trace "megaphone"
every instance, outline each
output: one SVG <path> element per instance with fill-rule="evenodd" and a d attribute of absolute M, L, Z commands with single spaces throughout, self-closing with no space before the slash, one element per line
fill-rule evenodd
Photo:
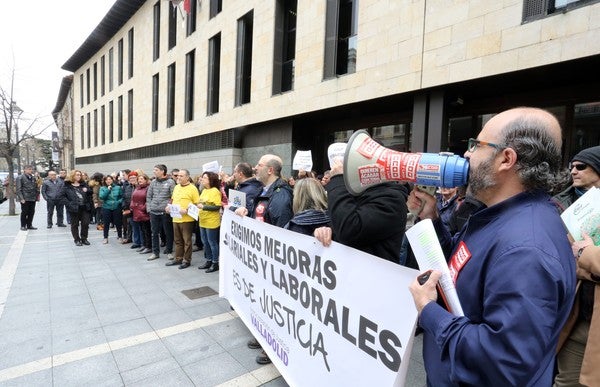
<path fill-rule="evenodd" d="M 371 186 L 388 181 L 400 181 L 413 183 L 418 185 L 449 188 L 467 185 L 469 165 L 467 160 L 459 156 L 430 153 L 405 153 L 391 150 L 382 146 L 372 139 L 365 130 L 359 130 L 352 135 L 346 148 L 344 159 L 344 179 L 347 190 L 354 195 L 358 195 Z"/>

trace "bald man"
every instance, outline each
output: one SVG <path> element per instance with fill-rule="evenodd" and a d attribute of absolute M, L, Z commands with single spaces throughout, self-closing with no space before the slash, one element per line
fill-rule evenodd
<path fill-rule="evenodd" d="M 424 330 L 423 355 L 429 386 L 477 385 L 482 386 L 551 386 L 555 354 L 560 331 L 569 314 L 575 292 L 575 264 L 562 222 L 547 193 L 560 169 L 561 153 L 561 129 L 556 119 L 545 110 L 530 108 L 516 108 L 497 114 L 484 127 L 477 139 L 470 139 L 465 157 L 470 160 L 469 186 L 475 198 L 484 203 L 484 207 L 473 214 L 461 232 L 451 237 L 438 216 L 435 199 L 417 190 L 412 192 L 408 202 L 411 208 L 425 202 L 419 217 L 432 219 L 445 253 L 465 316 L 454 316 L 437 303 L 436 286 L 441 274 L 435 270 L 423 286 L 415 280 L 410 287 L 419 316 L 420 325 Z"/>

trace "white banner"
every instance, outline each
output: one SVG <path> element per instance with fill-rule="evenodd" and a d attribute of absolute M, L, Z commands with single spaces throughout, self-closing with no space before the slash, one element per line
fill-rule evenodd
<path fill-rule="evenodd" d="M 240 217 L 226 210 L 222 218 L 220 241 L 220 296 L 227 298 L 240 317 L 267 352 L 273 363 L 291 386 L 324 386 L 339 385 L 404 386 L 411 351 L 417 315 L 408 287 L 418 272 L 334 242 L 330 247 L 323 247 L 315 238 L 275 227 L 247 217 Z"/>

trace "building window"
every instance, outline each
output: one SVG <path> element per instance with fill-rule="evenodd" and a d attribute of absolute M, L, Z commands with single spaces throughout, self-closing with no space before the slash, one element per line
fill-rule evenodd
<path fill-rule="evenodd" d="M 80 145 L 81 149 L 83 149 L 85 148 L 84 144 L 85 142 L 84 129 L 85 131 L 84 120 L 84 116 L 81 116 L 80 119 Z"/>
<path fill-rule="evenodd" d="M 97 99 L 97 69 L 97 61 L 93 66 L 93 98 L 95 102 Z"/>
<path fill-rule="evenodd" d="M 123 97 L 122 95 L 118 97 L 118 103 L 117 122 L 117 141 L 122 141 L 123 139 Z"/>
<path fill-rule="evenodd" d="M 105 117 L 105 105 L 101 105 L 100 116 L 100 125 L 101 133 L 100 131 L 101 137 L 100 136 L 101 141 L 101 145 L 105 145 L 106 134 Z"/>
<path fill-rule="evenodd" d="M 167 73 L 167 120 L 166 127 L 172 127 L 175 123 L 175 119 L 174 115 L 175 111 L 175 80 L 176 70 L 175 63 L 168 66 Z"/>
<path fill-rule="evenodd" d="M 128 77 L 130 80 L 133 76 L 134 68 L 134 30 L 132 27 L 128 32 Z"/>
<path fill-rule="evenodd" d="M 326 21 L 326 33 L 324 67 L 324 79 L 332 78 L 340 75 L 352 73 L 356 72 L 356 51 L 357 35 L 358 13 L 358 0 L 327 0 Z"/>
<path fill-rule="evenodd" d="M 109 48 L 109 59 L 108 63 L 109 73 L 109 92 L 113 90 L 114 80 L 114 75 L 113 71 L 114 67 L 114 52 L 113 48 Z"/>
<path fill-rule="evenodd" d="M 159 96 L 159 75 L 158 73 L 153 76 L 152 81 L 152 131 L 158 131 L 158 118 Z"/>
<path fill-rule="evenodd" d="M 190 12 L 187 16 L 186 21 L 186 36 L 190 35 L 196 31 L 197 11 L 197 1 L 193 0 L 191 0 L 190 3 Z"/>
<path fill-rule="evenodd" d="M 100 95 L 103 96 L 105 95 L 105 56 L 103 55 L 100 60 Z"/>
<path fill-rule="evenodd" d="M 128 93 L 128 138 L 132 138 L 133 136 L 133 111 L 134 113 L 133 104 L 133 90 L 129 90 Z"/>
<path fill-rule="evenodd" d="M 84 104 L 84 73 L 80 74 L 80 107 L 83 108 Z"/>
<path fill-rule="evenodd" d="M 109 130 L 109 143 L 113 143 L 114 141 L 114 116 L 113 101 L 109 102 L 108 116 L 108 120 L 109 126 L 108 124 Z"/>
<path fill-rule="evenodd" d="M 186 55 L 186 62 L 185 85 L 185 102 L 184 121 L 187 122 L 194 120 L 194 83 L 195 75 L 194 77 L 195 69 L 195 50 L 193 50 Z"/>
<path fill-rule="evenodd" d="M 594 3 L 598 2 L 598 0 L 525 0 L 523 8 L 523 22 L 527 22 L 535 20 L 557 13 L 567 12 L 567 11 Z"/>
<path fill-rule="evenodd" d="M 208 71 L 207 94 L 207 114 L 210 115 L 217 113 L 219 110 L 219 99 L 220 77 L 221 34 L 219 33 L 209 40 Z"/>
<path fill-rule="evenodd" d="M 87 116 L 87 148 L 90 148 L 91 146 L 91 115 L 88 111 Z"/>
<path fill-rule="evenodd" d="M 161 1 L 159 1 L 154 5 L 153 22 L 153 60 L 155 61 L 159 58 L 160 54 L 160 5 Z"/>
<path fill-rule="evenodd" d="M 177 7 L 169 6 L 168 9 L 169 9 L 168 32 L 168 50 L 172 49 L 176 45 L 177 25 Z"/>
<path fill-rule="evenodd" d="M 272 91 L 274 95 L 293 89 L 294 69 L 295 59 L 296 25 L 297 0 L 277 0 L 275 11 L 275 23 L 273 77 Z"/>
<path fill-rule="evenodd" d="M 90 102 L 91 88 L 90 84 L 91 80 L 90 74 L 90 70 L 89 67 L 86 71 L 86 102 L 89 106 Z"/>
<path fill-rule="evenodd" d="M 209 9 L 209 19 L 211 19 L 214 17 L 222 11 L 222 0 L 210 0 Z"/>
<path fill-rule="evenodd" d="M 97 147 L 98 145 L 98 113 L 96 108 L 94 111 L 93 119 L 94 131 L 94 147 Z"/>
<path fill-rule="evenodd" d="M 124 69 L 123 68 L 124 66 L 123 39 L 118 40 L 118 71 L 117 75 L 118 79 L 117 81 L 120 86 L 123 82 L 123 73 Z"/>
<path fill-rule="evenodd" d="M 252 51 L 253 19 L 253 11 L 250 11 L 237 21 L 237 43 L 236 66 L 235 106 L 240 106 L 250 102 L 251 98 L 251 85 Z"/>

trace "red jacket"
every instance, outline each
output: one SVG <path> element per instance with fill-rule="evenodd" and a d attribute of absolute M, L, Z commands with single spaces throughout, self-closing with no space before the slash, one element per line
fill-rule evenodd
<path fill-rule="evenodd" d="M 132 194 L 131 200 L 130 207 L 133 213 L 133 220 L 139 222 L 146 221 L 150 221 L 150 216 L 146 208 L 146 196 L 148 188 L 148 185 L 142 186 L 138 185 L 135 189 Z"/>

